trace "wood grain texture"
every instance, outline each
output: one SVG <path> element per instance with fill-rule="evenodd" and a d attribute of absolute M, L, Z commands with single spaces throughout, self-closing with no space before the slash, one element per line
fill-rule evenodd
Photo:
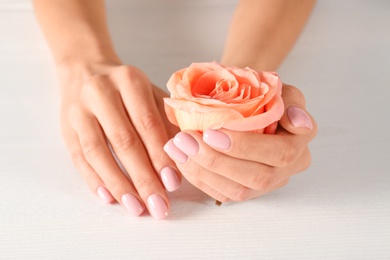
<path fill-rule="evenodd" d="M 72 165 L 60 138 L 58 123 L 58 98 L 57 83 L 50 55 L 34 18 L 29 1 L 16 0 L 12 1 L 0 0 L 0 259 L 341 259 L 390 259 L 390 137 L 389 106 L 390 90 L 390 5 L 388 1 L 319 1 L 307 27 L 299 41 L 279 71 L 283 80 L 300 87 L 306 95 L 309 110 L 316 118 L 320 127 L 317 139 L 311 144 L 313 163 L 309 170 L 293 178 L 288 186 L 264 197 L 247 202 L 227 204 L 217 208 L 212 200 L 186 183 L 180 190 L 172 194 L 172 211 L 167 221 L 155 221 L 150 217 L 130 218 L 120 206 L 104 206 L 92 195 Z M 110 26 L 116 47 L 125 61 L 140 66 L 162 87 L 172 72 L 194 61 L 219 60 L 235 1 L 192 1 L 172 0 L 158 4 L 153 1 L 121 1 L 108 1 Z"/>

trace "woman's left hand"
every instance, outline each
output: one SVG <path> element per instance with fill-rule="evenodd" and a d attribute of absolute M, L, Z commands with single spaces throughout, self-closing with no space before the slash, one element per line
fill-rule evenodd
<path fill-rule="evenodd" d="M 234 201 L 243 201 L 260 196 L 286 185 L 290 177 L 307 169 L 312 161 L 308 145 L 317 133 L 317 126 L 314 120 L 306 110 L 304 96 L 297 88 L 287 85 L 283 85 L 283 98 L 286 110 L 283 116 L 279 122 L 279 126 L 275 134 L 261 134 L 249 132 L 238 132 L 224 129 L 216 130 L 206 130 L 202 135 L 195 131 L 187 131 L 179 133 L 165 145 L 164 149 L 171 158 L 175 161 L 177 166 L 187 180 L 208 195 L 221 202 Z"/>

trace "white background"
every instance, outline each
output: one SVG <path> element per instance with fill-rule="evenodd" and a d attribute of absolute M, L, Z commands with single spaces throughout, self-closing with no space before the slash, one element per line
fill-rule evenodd
<path fill-rule="evenodd" d="M 319 1 L 305 31 L 279 71 L 283 81 L 298 86 L 306 95 L 308 108 L 317 120 L 320 128 L 318 136 L 311 145 L 313 161 L 310 169 L 292 179 L 288 186 L 264 197 L 247 202 L 227 204 L 217 208 L 212 200 L 187 184 L 171 195 L 172 207 L 169 219 L 157 222 L 148 215 L 138 218 L 131 218 L 120 205 L 106 206 L 96 199 L 72 165 L 59 134 L 57 81 L 50 54 L 37 25 L 29 1 L 0 0 L 0 259 L 276 259 L 390 259 L 390 116 L 390 4 L 389 0 Z M 210 0 L 192 1 L 175 0 L 163 1 L 112 1 L 108 3 L 110 26 L 116 47 L 124 61 L 139 66 L 149 74 L 153 81 L 162 87 L 173 72 L 195 61 L 219 60 L 231 15 L 234 11 L 235 1 Z"/>

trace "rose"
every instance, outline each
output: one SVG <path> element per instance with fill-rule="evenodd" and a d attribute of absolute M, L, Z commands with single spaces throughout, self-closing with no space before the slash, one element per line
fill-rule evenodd
<path fill-rule="evenodd" d="M 284 108 L 283 101 L 281 97 L 282 87 L 282 82 L 275 72 L 257 72 L 249 68 L 242 69 L 233 67 L 226 67 L 214 62 L 209 63 L 192 63 L 189 67 L 178 71 L 173 74 L 167 83 L 167 87 L 170 93 L 170 98 L 164 98 L 166 114 L 171 123 L 180 127 L 181 130 L 189 129 L 194 130 L 203 131 L 207 129 L 217 129 L 222 128 L 239 131 L 273 132 L 278 121 L 282 116 L 284 112 Z"/>

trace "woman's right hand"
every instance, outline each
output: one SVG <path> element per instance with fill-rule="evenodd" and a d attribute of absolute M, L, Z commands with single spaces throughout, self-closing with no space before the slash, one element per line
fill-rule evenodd
<path fill-rule="evenodd" d="M 163 150 L 163 146 L 168 140 L 167 130 L 164 124 L 163 112 L 156 99 L 154 88 L 146 75 L 136 67 L 117 64 L 105 64 L 96 66 L 62 66 L 59 70 L 59 75 L 61 87 L 61 124 L 62 133 L 75 165 L 88 184 L 91 190 L 107 203 L 118 201 L 128 210 L 131 215 L 138 216 L 147 208 L 152 216 L 157 219 L 165 218 L 168 214 L 170 205 L 166 190 L 173 191 L 179 187 L 181 178 L 174 164 Z"/>

